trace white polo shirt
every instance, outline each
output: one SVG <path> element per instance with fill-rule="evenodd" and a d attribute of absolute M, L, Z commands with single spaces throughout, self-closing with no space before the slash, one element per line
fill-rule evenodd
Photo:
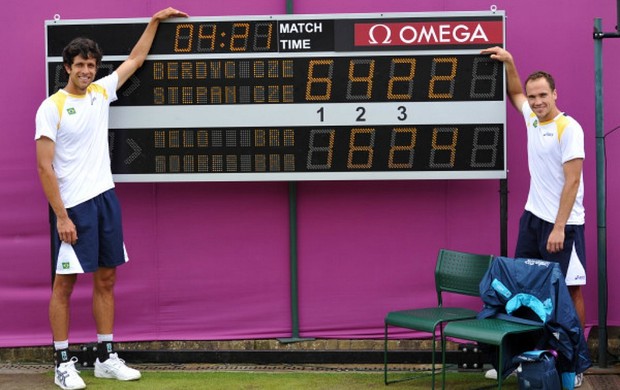
<path fill-rule="evenodd" d="M 44 100 L 37 112 L 35 140 L 45 136 L 55 142 L 55 153 L 52 165 L 58 181 L 61 197 L 66 208 L 70 208 L 94 197 L 114 187 L 111 169 L 108 140 L 109 105 L 117 99 L 116 90 L 118 79 L 117 72 L 113 73 L 90 84 L 85 95 L 73 95 L 61 90 Z"/>
<path fill-rule="evenodd" d="M 531 109 L 527 101 L 523 105 L 522 110 L 527 128 L 527 140 L 528 161 L 530 176 L 530 187 L 525 209 L 531 212 L 538 217 L 550 223 L 554 223 L 559 209 L 560 199 L 565 180 L 563 169 L 563 163 L 578 158 L 585 158 L 584 143 L 584 133 L 578 122 L 568 115 L 561 113 L 552 120 L 541 123 Z M 582 174 L 575 202 L 569 217 L 567 224 L 574 225 L 581 225 L 585 223 L 585 214 L 583 204 L 584 187 Z"/>

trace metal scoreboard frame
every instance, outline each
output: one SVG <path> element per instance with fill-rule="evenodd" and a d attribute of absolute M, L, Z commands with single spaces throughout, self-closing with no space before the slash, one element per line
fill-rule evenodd
<path fill-rule="evenodd" d="M 482 48 L 505 44 L 505 13 L 498 11 L 481 12 L 354 14 L 202 17 L 162 21 L 144 65 L 117 91 L 118 99 L 110 108 L 110 150 L 114 177 L 116 182 L 372 180 L 461 179 L 506 179 L 506 100 L 503 64 L 479 53 Z M 96 40 L 105 54 L 97 78 L 111 73 L 127 56 L 150 19 L 59 20 L 45 21 L 47 94 L 51 95 L 66 84 L 67 76 L 62 63 L 62 49 L 73 37 L 84 36 Z"/>

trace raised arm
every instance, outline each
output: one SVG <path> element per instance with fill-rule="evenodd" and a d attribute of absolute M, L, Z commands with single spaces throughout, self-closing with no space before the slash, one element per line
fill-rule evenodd
<path fill-rule="evenodd" d="M 496 46 L 496 47 L 489 48 L 481 51 L 481 54 L 486 55 L 490 55 L 490 58 L 503 62 L 505 65 L 507 84 L 507 94 L 512 104 L 517 110 L 521 111 L 522 105 L 527 99 L 526 95 L 524 94 L 522 85 L 512 55 L 505 49 Z"/>
<path fill-rule="evenodd" d="M 187 13 L 169 7 L 154 14 L 140 38 L 133 48 L 129 56 L 116 70 L 119 78 L 117 88 L 118 90 L 131 76 L 136 70 L 142 66 L 151 47 L 160 21 L 175 17 L 188 17 Z"/>

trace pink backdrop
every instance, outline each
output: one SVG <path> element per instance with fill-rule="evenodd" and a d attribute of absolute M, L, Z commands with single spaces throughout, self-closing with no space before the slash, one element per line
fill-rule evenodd
<path fill-rule="evenodd" d="M 117 190 L 123 206 L 126 240 L 131 262 L 120 270 L 118 279 L 116 340 L 145 340 L 234 339 L 288 337 L 291 331 L 289 268 L 288 190 L 286 183 L 202 183 L 118 184 Z M 385 312 L 435 302 L 432 273 L 438 248 L 499 254 L 499 182 L 492 181 L 299 182 L 298 187 L 299 299 L 301 336 L 323 338 L 381 338 Z M 0 275 L 0 346 L 46 345 L 51 341 L 47 318 L 50 283 L 49 231 L 46 202 L 37 179 L 33 140 L 35 111 L 45 95 L 44 21 L 59 13 L 63 19 L 146 17 L 170 4 L 195 16 L 222 15 L 285 14 L 287 2 L 273 0 L 196 2 L 192 0 L 106 1 L 87 3 L 74 0 L 3 0 L 5 19 L 0 25 L 1 76 L 5 91 L 1 96 L 3 148 L 0 157 L 0 253 L 3 269 Z M 588 324 L 597 323 L 596 189 L 595 184 L 593 19 L 602 16 L 605 31 L 614 31 L 616 10 L 614 0 L 569 0 L 558 9 L 555 2 L 503 0 L 493 2 L 507 13 L 507 46 L 515 54 L 522 77 L 541 67 L 556 75 L 560 107 L 580 121 L 586 132 L 586 159 L 585 166 L 589 281 L 586 290 Z M 298 0 L 294 2 L 294 13 L 402 12 L 488 10 L 489 1 L 435 0 L 374 0 L 336 1 Z M 607 136 L 607 162 L 609 290 L 609 325 L 620 325 L 620 291 L 612 284 L 620 274 L 618 263 L 620 214 L 617 201 L 620 132 Z M 508 121 L 509 215 L 509 255 L 513 252 L 518 221 L 527 194 L 528 176 L 525 155 L 525 135 L 519 114 L 509 108 Z M 615 103 L 620 99 L 620 40 L 604 41 L 606 132 L 620 125 L 620 113 Z M 90 310 L 90 277 L 81 277 L 73 301 L 71 342 L 91 342 L 96 334 Z"/>

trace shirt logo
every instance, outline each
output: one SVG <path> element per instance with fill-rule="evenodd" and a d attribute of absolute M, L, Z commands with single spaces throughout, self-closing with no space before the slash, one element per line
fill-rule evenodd
<path fill-rule="evenodd" d="M 70 116 L 71 115 L 76 114 L 76 112 L 75 108 L 71 107 L 72 108 L 67 108 L 67 110 L 66 110 Z"/>
<path fill-rule="evenodd" d="M 544 266 L 547 267 L 550 265 L 550 262 L 544 260 L 534 259 L 526 259 L 524 263 L 528 265 Z"/>
<path fill-rule="evenodd" d="M 62 265 L 62 269 L 66 270 L 70 269 L 70 263 L 68 262 L 63 262 Z"/>
<path fill-rule="evenodd" d="M 535 119 L 534 123 L 533 121 L 533 127 L 536 128 L 538 127 L 538 119 Z"/>

